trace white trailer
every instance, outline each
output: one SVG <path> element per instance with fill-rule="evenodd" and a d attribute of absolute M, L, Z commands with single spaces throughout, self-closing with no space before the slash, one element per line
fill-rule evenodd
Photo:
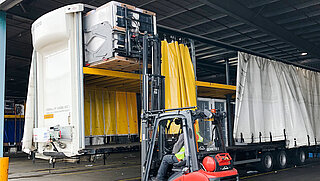
<path fill-rule="evenodd" d="M 289 160 L 293 161 L 297 164 L 304 164 L 309 152 L 319 152 L 319 142 L 320 124 L 319 120 L 320 112 L 320 73 L 304 69 L 272 60 L 244 53 L 238 52 L 238 61 L 236 105 L 235 119 L 233 133 L 235 144 L 227 148 L 236 164 L 257 163 L 261 171 L 271 171 L 274 166 L 278 168 L 285 168 Z"/>
<path fill-rule="evenodd" d="M 137 31 L 133 33 L 138 33 L 142 31 L 150 33 L 155 33 L 155 14 L 135 7 L 112 1 L 103 6 L 93 10 L 85 11 L 86 6 L 83 4 L 76 4 L 63 7 L 43 15 L 32 24 L 32 38 L 34 49 L 30 72 L 26 109 L 25 128 L 23 139 L 23 151 L 27 153 L 35 152 L 37 157 L 47 159 L 51 157 L 71 157 L 83 154 L 90 139 L 94 137 L 97 144 L 106 137 L 106 128 L 102 127 L 105 122 L 105 107 L 99 105 L 108 102 L 106 101 L 96 103 L 102 111 L 100 113 L 103 117 L 98 126 L 94 127 L 92 122 L 88 122 L 90 131 L 85 130 L 85 98 L 84 93 L 86 89 L 84 85 L 84 73 L 83 75 L 84 62 L 90 64 L 102 64 L 111 60 L 119 59 L 116 63 L 133 58 L 136 54 L 130 52 L 130 56 L 126 55 L 124 51 L 128 45 L 120 43 L 120 37 L 126 37 L 128 32 L 125 27 L 127 23 L 131 23 L 130 27 Z M 138 134 L 137 127 L 137 110 L 135 94 L 130 96 L 125 92 L 118 96 L 125 102 L 117 107 L 127 107 L 131 105 L 126 105 L 130 101 L 134 103 L 130 108 L 126 115 L 120 115 L 113 110 L 113 114 L 127 117 L 123 120 L 126 125 L 118 123 L 115 129 L 123 128 L 125 131 L 120 132 L 116 130 L 112 134 L 116 136 L 119 135 Z M 100 131 L 96 135 L 92 135 L 92 130 L 99 126 Z M 91 108 L 91 96 L 89 100 L 90 121 L 92 121 Z M 130 125 L 134 123 L 135 127 L 134 134 Z M 119 95 L 114 93 L 114 100 L 119 102 L 115 97 Z M 125 22 L 131 17 L 132 22 Z M 129 117 L 135 120 L 125 120 Z M 125 54 L 127 58 L 120 58 Z M 118 74 L 123 76 L 123 72 Z M 128 70 L 133 71 L 132 67 Z"/>

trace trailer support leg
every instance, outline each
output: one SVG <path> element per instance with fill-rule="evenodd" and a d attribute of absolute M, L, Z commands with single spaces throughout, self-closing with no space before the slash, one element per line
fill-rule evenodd
<path fill-rule="evenodd" d="M 5 86 L 5 65 L 6 41 L 6 13 L 2 11 L 0 11 L 0 158 L 3 157 L 3 145 L 4 139 L 3 141 L 4 131 L 4 106 Z"/>
<path fill-rule="evenodd" d="M 33 164 L 35 164 L 35 152 L 33 150 L 31 154 Z"/>

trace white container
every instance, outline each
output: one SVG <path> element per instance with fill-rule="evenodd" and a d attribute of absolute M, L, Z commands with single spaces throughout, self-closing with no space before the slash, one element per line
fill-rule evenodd
<path fill-rule="evenodd" d="M 85 58 L 86 64 L 89 64 L 93 66 L 99 65 L 105 61 L 114 59 L 126 61 L 123 58 L 124 55 L 128 58 L 134 58 L 132 57 L 121 54 L 124 48 L 126 31 L 125 26 L 125 12 L 127 12 L 128 27 L 132 27 L 136 33 L 140 33 L 141 34 L 145 32 L 149 34 L 156 34 L 156 18 L 155 13 L 138 8 L 122 3 L 112 1 L 98 8 L 87 13 L 84 17 L 83 23 L 84 25 L 84 30 Z"/>

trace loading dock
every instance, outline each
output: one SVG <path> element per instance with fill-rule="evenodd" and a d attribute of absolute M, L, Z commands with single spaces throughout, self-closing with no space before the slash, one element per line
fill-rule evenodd
<path fill-rule="evenodd" d="M 238 97 L 235 93 L 239 87 L 234 86 L 235 81 L 236 66 L 239 62 L 236 51 L 241 51 L 269 59 L 295 65 L 306 70 L 319 71 L 317 62 L 319 54 L 317 52 L 317 24 L 310 19 L 315 15 L 308 12 L 317 13 L 314 7 L 317 3 L 293 2 L 285 4 L 279 1 L 271 1 L 265 0 L 261 2 L 242 2 L 232 1 L 228 2 L 232 7 L 225 3 L 204 1 L 194 2 L 175 2 L 169 1 L 162 4 L 157 1 L 145 2 L 141 4 L 133 2 L 139 8 L 150 7 L 160 15 L 158 29 L 162 33 L 161 38 L 183 42 L 190 41 L 191 56 L 195 72 L 198 102 L 207 102 L 213 104 L 217 103 L 228 112 L 227 117 L 224 121 L 225 137 L 230 152 L 234 160 L 234 165 L 251 164 L 259 162 L 266 158 L 267 162 L 278 167 L 286 167 L 287 164 L 281 165 L 281 161 L 288 156 L 301 159 L 292 159 L 298 164 L 303 163 L 310 153 L 315 153 L 319 152 L 316 133 L 308 132 L 300 138 L 295 137 L 292 141 L 292 132 L 288 129 L 282 129 L 281 133 L 272 131 L 266 133 L 260 130 L 256 132 L 252 127 L 249 134 L 244 129 L 240 132 L 233 132 L 234 126 L 232 113 Z M 139 95 L 135 98 L 139 100 L 142 88 L 141 83 L 145 77 L 137 73 L 122 72 L 123 68 L 115 70 L 100 70 L 98 64 L 89 64 L 83 68 L 84 84 L 90 87 L 101 89 L 106 88 L 110 91 L 122 91 L 126 98 L 127 104 L 128 92 Z M 123 144 L 114 144 L 122 142 L 119 134 L 115 143 L 103 146 L 94 144 L 99 143 L 109 143 L 114 141 L 113 133 L 107 134 L 105 121 L 95 124 L 90 121 L 90 131 L 86 131 L 86 142 L 90 142 L 85 153 L 96 154 L 99 159 L 101 153 L 105 164 L 108 153 L 122 151 L 131 151 L 139 149 L 139 137 L 137 131 L 131 132 L 131 128 L 137 130 L 129 122 L 123 128 L 127 129 L 125 136 L 130 141 Z M 7 3 L 1 4 L 0 9 L 9 10 L 7 20 L 10 24 L 9 28 L 14 27 L 20 29 L 19 25 L 13 25 L 12 21 L 33 22 L 36 18 L 19 13 L 19 8 L 27 14 L 29 4 L 20 0 L 8 5 Z M 124 71 L 134 72 L 143 65 L 133 59 L 125 59 L 114 57 L 107 61 L 121 61 L 120 66 L 127 67 L 133 66 Z M 12 50 L 7 54 L 10 60 L 22 59 L 29 60 L 30 56 L 15 55 Z M 173 13 L 162 13 L 165 9 L 158 10 L 156 6 L 169 8 L 168 4 L 178 9 Z M 125 51 L 121 50 L 120 54 L 130 55 L 130 43 L 124 41 Z M 115 30 L 127 40 L 130 35 L 122 28 Z M 286 7 L 284 11 L 273 11 L 277 7 Z M 91 127 L 97 127 L 101 130 L 94 134 Z M 11 82 L 16 78 L 9 78 L 9 88 L 13 91 Z M 7 115 L 3 117 L 10 119 L 18 118 L 11 115 Z M 13 37 L 17 36 L 12 30 L 7 32 Z M 181 23 L 178 17 L 180 16 L 186 21 Z M 90 118 L 92 110 L 97 110 L 90 105 Z M 95 7 L 85 5 L 85 8 L 94 9 Z M 39 16 L 47 12 L 35 12 Z M 47 114 L 46 118 L 50 119 L 54 116 Z M 130 6 L 125 12 L 135 9 Z M 153 16 L 148 10 L 143 13 Z M 191 22 L 193 17 L 197 17 L 196 21 Z M 244 176 L 243 179 L 250 179 L 250 176 Z M 185 14 L 189 14 L 188 18 L 181 16 Z M 313 129 L 317 128 L 315 124 L 311 124 Z M 300 24 L 300 19 L 307 22 Z M 17 34 L 22 37 L 27 33 Z M 94 2 L 95 5 L 100 6 L 99 2 Z M 252 14 L 257 19 L 251 19 Z M 127 120 L 131 119 L 127 113 Z M 9 6 L 3 9 L 3 5 Z M 207 16 L 201 12 L 207 12 Z M 127 18 L 124 22 L 127 26 Z M 15 41 L 11 40 L 11 46 Z M 306 28 L 306 32 L 301 30 Z M 233 137 L 233 133 L 238 135 Z"/>

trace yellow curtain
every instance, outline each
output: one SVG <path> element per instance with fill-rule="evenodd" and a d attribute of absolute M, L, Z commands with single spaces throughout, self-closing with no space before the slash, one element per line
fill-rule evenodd
<path fill-rule="evenodd" d="M 112 120 L 116 120 L 116 115 L 115 117 L 116 109 L 115 103 L 116 101 L 116 92 L 112 91 L 103 90 L 104 111 L 105 119 L 105 131 L 106 135 L 116 135 L 116 121 L 110 121 Z"/>
<path fill-rule="evenodd" d="M 162 41 L 162 70 L 162 75 L 165 76 L 165 105 L 166 109 L 174 108 L 178 108 L 181 107 L 181 99 L 180 82 L 178 68 L 178 62 L 176 61 L 175 50 L 176 52 L 175 44 L 172 44 L 174 43 L 169 44 L 165 41 Z"/>
<path fill-rule="evenodd" d="M 165 105 L 166 109 L 197 106 L 196 96 L 195 74 L 188 47 L 183 44 L 178 44 L 177 40 L 176 42 L 169 43 L 165 40 L 161 42 L 162 59 L 161 70 L 162 75 L 165 76 Z M 172 123 L 170 132 L 174 134 L 179 131 L 179 127 Z"/>
<path fill-rule="evenodd" d="M 87 136 L 91 135 L 90 129 L 91 131 L 90 112 L 91 112 L 90 107 L 90 99 L 89 92 L 90 91 L 86 90 L 84 92 L 84 109 L 85 115 L 84 113 L 85 125 L 85 135 Z"/>
<path fill-rule="evenodd" d="M 136 93 L 121 92 L 109 91 L 105 89 L 85 88 L 85 103 L 84 107 L 85 115 L 85 135 L 88 136 L 115 135 L 119 135 L 138 134 L 138 127 L 137 106 Z"/>
<path fill-rule="evenodd" d="M 130 125 L 129 129 L 129 133 L 132 134 L 137 134 L 138 132 L 138 119 L 137 106 L 136 93 L 133 93 L 127 92 L 127 99 L 128 113 L 129 125 Z"/>
<path fill-rule="evenodd" d="M 196 91 L 196 87 L 195 74 L 193 64 L 190 56 L 189 49 L 188 47 L 183 45 L 184 44 L 180 44 L 181 48 L 180 49 L 182 53 L 182 59 L 183 75 L 185 84 L 186 94 L 186 98 L 187 104 L 186 102 L 186 107 L 190 107 L 197 106 Z"/>

